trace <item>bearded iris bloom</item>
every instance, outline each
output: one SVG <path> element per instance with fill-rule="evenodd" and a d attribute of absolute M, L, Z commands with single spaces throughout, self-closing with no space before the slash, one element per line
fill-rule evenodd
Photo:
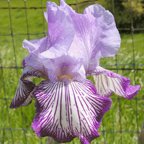
<path fill-rule="evenodd" d="M 111 105 L 111 101 L 110 96 L 113 92 L 127 99 L 131 99 L 136 95 L 140 88 L 140 86 L 132 86 L 129 79 L 112 72 L 101 67 L 100 68 L 99 62 L 100 58 L 114 56 L 120 47 L 120 36 L 115 24 L 114 18 L 112 14 L 99 5 L 92 5 L 86 8 L 83 14 L 80 14 L 76 12 L 62 0 L 60 2 L 60 6 L 52 2 L 47 2 L 47 10 L 44 15 L 48 24 L 48 33 L 46 37 L 32 41 L 24 40 L 23 47 L 28 50 L 29 54 L 23 61 L 23 66 L 24 68 L 23 73 L 19 81 L 19 85 L 17 89 L 16 94 L 11 104 L 10 108 L 15 108 L 29 104 L 34 97 L 36 104 L 36 114 L 32 124 L 32 128 L 39 137 L 50 136 L 59 142 L 66 142 L 71 141 L 74 137 L 79 137 L 82 144 L 88 144 L 95 138 L 99 136 L 98 131 L 103 115 L 108 111 Z M 40 77 L 44 80 L 39 84 L 35 85 L 30 77 Z M 94 84 L 86 77 L 92 75 L 96 83 Z"/>

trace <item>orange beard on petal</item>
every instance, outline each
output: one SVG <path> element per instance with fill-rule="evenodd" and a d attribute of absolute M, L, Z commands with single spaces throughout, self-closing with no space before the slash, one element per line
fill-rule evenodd
<path fill-rule="evenodd" d="M 68 80 L 72 80 L 73 76 L 68 74 L 64 75 L 59 75 L 58 78 L 60 80 L 67 79 Z"/>

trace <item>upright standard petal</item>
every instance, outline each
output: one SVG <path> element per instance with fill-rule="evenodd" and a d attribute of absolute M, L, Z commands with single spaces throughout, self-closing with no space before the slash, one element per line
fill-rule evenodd
<path fill-rule="evenodd" d="M 92 46 L 93 48 L 92 42 L 91 42 L 93 38 L 93 34 L 95 30 L 94 31 L 93 25 L 94 27 L 93 21 L 94 23 L 94 18 L 92 16 L 84 15 L 76 13 L 72 14 L 74 15 L 71 15 L 73 22 L 73 23 L 75 30 L 76 33 L 72 43 L 70 47 L 69 46 L 68 54 L 72 56 L 77 58 L 81 58 L 83 60 L 85 67 L 85 69 L 88 69 L 88 67 L 90 60 L 92 52 Z M 97 63 L 97 61 L 94 62 Z"/>
<path fill-rule="evenodd" d="M 120 37 L 118 30 L 116 27 L 115 21 L 113 16 L 109 11 L 104 9 L 101 5 L 95 4 L 97 5 L 92 5 L 86 8 L 84 11 L 85 14 L 89 14 L 94 16 L 95 17 L 95 21 L 96 33 L 97 33 L 96 38 L 98 39 L 94 39 L 95 44 L 95 48 L 93 50 L 93 54 L 94 56 L 96 52 L 100 51 L 101 53 L 101 57 L 105 57 L 114 56 L 118 50 L 119 49 L 121 40 Z"/>
<path fill-rule="evenodd" d="M 70 141 L 75 137 L 79 137 L 81 141 L 82 144 L 90 143 L 91 140 L 99 136 L 98 131 L 98 129 L 100 125 L 101 120 L 105 112 L 109 109 L 111 104 L 111 100 L 109 98 L 105 97 L 101 97 L 96 95 L 94 85 L 91 84 L 91 82 L 87 81 L 83 83 L 78 82 L 74 81 L 67 84 L 63 82 L 58 82 L 54 83 L 46 81 L 43 81 L 34 91 L 33 93 L 36 100 L 37 113 L 34 119 L 32 126 L 37 135 L 41 137 L 46 136 L 50 136 L 52 137 L 59 142 L 66 142 Z"/>
<path fill-rule="evenodd" d="M 60 0 L 60 7 L 68 14 L 76 13 L 75 12 L 75 10 L 71 9 L 73 8 L 68 5 L 67 4 L 65 1 L 66 0 Z"/>
<path fill-rule="evenodd" d="M 48 37 L 49 37 L 52 48 L 57 50 L 59 49 L 64 52 L 68 49 L 72 42 L 74 37 L 75 32 L 74 29 L 71 18 L 64 9 L 52 2 L 48 2 L 47 5 L 47 12 L 45 12 L 45 16 L 48 21 Z"/>
<path fill-rule="evenodd" d="M 113 92 L 127 99 L 131 99 L 132 98 L 137 94 L 140 89 L 140 86 L 138 85 L 134 86 L 130 85 L 130 80 L 127 78 L 112 72 L 101 67 L 97 67 L 94 73 L 91 74 L 94 76 L 94 77 L 96 89 L 99 95 L 106 96 L 110 96 L 112 93 Z"/>
<path fill-rule="evenodd" d="M 16 108 L 20 106 L 24 106 L 29 104 L 31 102 L 32 98 L 31 92 L 34 90 L 35 86 L 35 85 L 30 79 L 30 77 L 44 77 L 44 76 L 41 72 L 37 71 L 30 67 L 25 67 L 22 75 L 19 81 L 19 84 L 17 88 L 15 96 L 12 101 L 10 107 L 11 108 Z"/>
<path fill-rule="evenodd" d="M 98 35 L 97 34 L 97 29 L 95 25 L 95 18 L 93 15 L 89 14 L 79 14 L 77 13 L 69 6 L 62 0 L 61 0 L 61 4 L 62 5 L 58 6 L 54 3 L 48 2 L 47 9 L 48 9 L 45 15 L 47 17 L 48 21 L 49 31 L 49 35 L 48 35 L 52 44 L 50 49 L 42 54 L 44 57 L 44 55 L 50 57 L 48 58 L 53 58 L 58 57 L 64 55 L 68 55 L 76 58 L 80 58 L 83 59 L 84 65 L 86 70 L 89 66 L 89 61 L 91 57 L 92 51 L 93 46 L 94 48 L 94 43 L 97 39 Z M 96 57 L 95 60 L 95 66 L 97 66 L 98 62 L 97 63 L 98 59 Z"/>

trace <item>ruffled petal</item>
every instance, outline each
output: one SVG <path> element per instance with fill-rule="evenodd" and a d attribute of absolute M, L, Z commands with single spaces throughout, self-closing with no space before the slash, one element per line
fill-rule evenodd
<path fill-rule="evenodd" d="M 93 5 L 86 8 L 84 14 L 79 14 L 74 11 L 71 7 L 66 4 L 64 0 L 60 0 L 60 6 L 52 2 L 47 2 L 47 11 L 45 12 L 45 16 L 48 23 L 48 36 L 44 38 L 37 40 L 29 41 L 25 40 L 22 46 L 29 50 L 30 55 L 26 58 L 28 65 L 33 67 L 35 69 L 40 70 L 44 68 L 43 61 L 60 57 L 64 55 L 68 55 L 72 57 L 79 58 L 83 60 L 83 64 L 86 71 L 91 70 L 99 64 L 99 58 L 107 56 L 114 56 L 120 45 L 120 37 L 117 28 L 116 28 L 114 19 L 111 13 L 105 10 L 102 6 L 98 5 Z"/>
<path fill-rule="evenodd" d="M 27 49 L 29 52 L 29 53 L 38 54 L 44 51 L 49 49 L 50 45 L 50 43 L 48 37 L 46 37 L 39 39 L 35 40 L 27 41 L 29 40 L 24 40 L 23 43 L 23 47 Z"/>
<path fill-rule="evenodd" d="M 70 46 L 73 40 L 75 32 L 72 22 L 72 20 L 71 18 L 64 9 L 64 8 L 61 7 L 56 5 L 55 3 L 51 2 L 47 2 L 47 12 L 45 12 L 45 16 L 48 21 L 48 37 L 49 37 L 52 48 L 53 49 L 56 51 L 60 49 L 61 52 L 66 53 L 66 52 Z"/>
<path fill-rule="evenodd" d="M 23 43 L 23 47 L 27 49 L 29 51 L 29 55 L 23 60 L 23 66 L 26 67 L 31 67 L 36 70 L 45 73 L 45 68 L 43 64 L 44 60 L 45 62 L 46 57 L 42 57 L 44 56 L 40 55 L 46 51 L 48 51 L 49 47 L 49 43 L 50 45 L 48 37 L 46 37 L 41 39 L 29 41 L 28 40 L 24 40 Z"/>
<path fill-rule="evenodd" d="M 59 142 L 66 142 L 70 141 L 75 137 L 79 137 L 81 141 L 83 144 L 87 144 L 93 139 L 99 136 L 98 131 L 97 131 L 100 125 L 100 123 L 105 112 L 109 109 L 111 104 L 111 100 L 109 98 L 105 97 L 101 97 L 96 95 L 94 88 L 94 87 L 89 80 L 83 83 L 77 82 L 71 82 L 67 84 L 63 82 L 58 82 L 54 83 L 46 81 L 43 81 L 34 91 L 33 93 L 36 100 L 37 113 L 34 119 L 32 126 L 37 135 L 41 137 L 46 136 L 50 136 L 52 137 Z"/>
<path fill-rule="evenodd" d="M 68 14 L 76 13 L 75 12 L 75 10 L 71 9 L 73 8 L 68 5 L 67 4 L 65 1 L 66 0 L 60 0 L 60 7 Z"/>
<path fill-rule="evenodd" d="M 89 64 L 92 52 L 92 48 L 93 46 L 91 41 L 93 38 L 93 34 L 92 34 L 95 30 L 93 28 L 94 24 L 93 23 L 94 18 L 92 16 L 79 14 L 76 13 L 71 16 L 73 21 L 73 26 L 74 24 L 76 34 L 70 47 L 69 48 L 68 54 L 76 58 L 81 58 L 83 60 L 85 67 L 85 69 L 87 69 Z M 97 61 L 94 62 L 97 63 Z"/>
<path fill-rule="evenodd" d="M 97 29 L 95 25 L 95 19 L 93 15 L 87 14 L 79 14 L 77 13 L 69 6 L 62 0 L 61 0 L 61 4 L 62 5 L 58 6 L 54 3 L 50 2 L 48 2 L 47 7 L 47 12 L 45 13 L 45 17 L 47 17 L 48 21 L 49 32 L 49 36 L 52 46 L 49 50 L 42 53 L 42 56 L 53 58 L 59 57 L 63 55 L 68 55 L 76 58 L 80 58 L 83 59 L 85 69 L 88 69 L 89 65 L 89 61 L 93 50 L 92 50 L 95 44 L 93 43 L 98 40 L 97 39 L 98 35 L 95 33 L 97 33 Z M 97 66 L 98 62 L 97 63 L 98 59 L 95 58 L 95 66 Z M 97 35 L 96 37 L 94 36 Z"/>
<path fill-rule="evenodd" d="M 35 88 L 35 84 L 31 81 L 30 77 L 44 77 L 44 76 L 41 72 L 37 71 L 30 67 L 25 67 L 22 75 L 19 81 L 19 84 L 16 91 L 15 96 L 12 101 L 10 107 L 11 108 L 16 108 L 20 106 L 24 106 L 29 104 L 30 102 L 31 104 L 32 99 L 32 95 L 31 93 L 34 89 Z"/>
<path fill-rule="evenodd" d="M 96 52 L 100 51 L 101 53 L 101 57 L 107 57 L 114 56 L 118 50 L 119 49 L 121 40 L 120 37 L 118 30 L 116 27 L 114 18 L 112 14 L 107 10 L 105 10 L 101 5 L 95 4 L 97 5 L 92 5 L 86 8 L 84 11 L 85 14 L 89 14 L 94 16 L 95 18 L 95 28 L 96 26 L 95 34 L 94 43 L 95 48 L 93 50 L 93 57 L 95 56 Z"/>
<path fill-rule="evenodd" d="M 120 96 L 121 96 L 127 99 L 131 99 L 137 94 L 140 89 L 140 86 L 138 85 L 134 86 L 130 85 L 130 80 L 127 78 L 112 72 L 101 67 L 97 67 L 94 73 L 91 74 L 94 75 L 95 84 L 96 88 L 98 94 L 102 96 L 110 96 L 112 93 L 113 92 Z"/>
<path fill-rule="evenodd" d="M 48 21 L 48 36 L 44 38 L 39 40 L 29 41 L 25 40 L 23 44 L 24 47 L 27 48 L 31 55 L 27 57 L 27 61 L 30 62 L 29 66 L 34 65 L 34 68 L 40 70 L 41 68 L 35 66 L 43 66 L 42 61 L 48 59 L 52 59 L 60 57 L 64 55 L 69 55 L 69 56 L 82 59 L 85 70 L 91 70 L 99 64 L 99 59 L 102 57 L 115 55 L 117 50 L 120 45 L 120 37 L 117 28 L 116 28 L 114 19 L 112 15 L 109 11 L 106 11 L 103 7 L 99 5 L 91 6 L 85 9 L 85 14 L 80 14 L 76 13 L 71 7 L 66 4 L 64 0 L 60 0 L 61 4 L 60 6 L 52 2 L 47 2 L 47 10 L 45 13 L 46 20 Z"/>

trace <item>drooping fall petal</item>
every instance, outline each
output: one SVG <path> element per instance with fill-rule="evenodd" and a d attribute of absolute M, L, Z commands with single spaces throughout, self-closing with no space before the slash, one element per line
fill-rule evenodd
<path fill-rule="evenodd" d="M 10 107 L 11 108 L 16 108 L 20 106 L 24 106 L 29 104 L 31 102 L 32 98 L 31 92 L 32 92 L 35 87 L 35 84 L 31 81 L 30 77 L 44 77 L 44 76 L 41 72 L 37 71 L 30 67 L 25 67 L 22 75 L 19 81 L 19 84 L 16 91 L 15 96 L 12 101 Z"/>
<path fill-rule="evenodd" d="M 25 81 L 19 80 L 19 84 L 17 89 L 16 92 L 15 97 L 14 97 L 10 106 L 10 108 L 16 108 L 20 106 L 29 104 L 30 103 L 32 98 L 31 97 L 31 93 L 33 90 L 35 86 L 32 82 L 28 81 Z"/>
<path fill-rule="evenodd" d="M 37 135 L 42 137 L 45 136 L 51 136 L 56 140 L 59 142 L 66 142 L 71 140 L 75 137 L 79 137 L 82 141 L 86 141 L 90 142 L 93 139 L 99 136 L 98 131 L 99 126 L 102 118 L 105 112 L 109 109 L 111 104 L 111 100 L 109 98 L 105 97 L 101 97 L 99 96 L 95 93 L 96 91 L 94 87 L 89 81 L 87 83 L 87 81 L 83 83 L 77 82 L 71 82 L 68 84 L 63 83 L 65 82 L 58 82 L 54 83 L 46 81 L 43 81 L 34 91 L 33 93 L 36 100 L 37 112 L 37 113 L 34 119 L 32 126 Z"/>
<path fill-rule="evenodd" d="M 105 69 L 101 67 L 97 67 L 94 73 L 92 73 L 94 77 L 96 89 L 99 95 L 104 96 L 108 96 L 112 94 L 113 91 L 114 93 L 127 99 L 131 99 L 132 98 L 137 94 L 140 89 L 140 86 L 138 85 L 134 86 L 130 85 L 130 80 L 127 78 L 113 72 Z"/>

